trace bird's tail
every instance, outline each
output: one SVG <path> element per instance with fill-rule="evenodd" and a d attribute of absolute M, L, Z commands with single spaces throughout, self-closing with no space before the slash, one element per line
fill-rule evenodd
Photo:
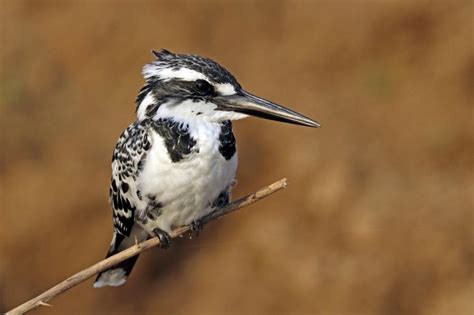
<path fill-rule="evenodd" d="M 119 286 L 125 283 L 135 264 L 139 256 L 139 254 L 123 261 L 116 265 L 98 274 L 98 275 L 93 285 L 95 289 L 106 286 Z M 106 258 L 126 249 L 135 244 L 135 240 L 140 241 L 144 240 L 149 236 L 142 230 L 136 232 L 134 228 L 129 238 L 114 231 L 112 241 L 108 252 Z"/>

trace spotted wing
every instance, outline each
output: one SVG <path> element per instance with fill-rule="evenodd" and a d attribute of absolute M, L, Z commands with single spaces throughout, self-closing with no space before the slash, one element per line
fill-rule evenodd
<path fill-rule="evenodd" d="M 128 237 L 130 235 L 135 219 L 135 212 L 143 203 L 137 185 L 137 180 L 139 173 L 143 166 L 144 161 L 151 146 L 148 130 L 148 126 L 143 122 L 135 122 L 128 127 L 122 134 L 119 139 L 113 154 L 112 163 L 112 176 L 109 197 L 113 212 L 114 229 L 121 234 Z"/>

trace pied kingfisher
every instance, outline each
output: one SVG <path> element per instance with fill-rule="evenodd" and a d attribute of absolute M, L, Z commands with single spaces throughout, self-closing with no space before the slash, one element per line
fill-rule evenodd
<path fill-rule="evenodd" d="M 159 236 L 163 249 L 170 246 L 169 232 L 176 227 L 191 224 L 196 228 L 201 228 L 199 219 L 229 202 L 237 167 L 237 151 L 231 121 L 244 118 L 249 115 L 312 127 L 319 127 L 318 123 L 296 112 L 246 92 L 230 72 L 212 60 L 195 55 L 175 54 L 163 49 L 154 53 L 156 60 L 144 66 L 142 71 L 145 82 L 136 99 L 137 120 L 122 133 L 113 153 L 112 164 L 112 174 L 109 197 L 113 216 L 114 231 L 107 257 L 122 251 L 136 242 Z M 93 287 L 123 285 L 137 260 L 137 255 L 99 274 Z"/>

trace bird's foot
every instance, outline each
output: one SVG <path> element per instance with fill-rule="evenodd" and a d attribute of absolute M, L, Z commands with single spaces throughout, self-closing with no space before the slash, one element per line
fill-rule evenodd
<path fill-rule="evenodd" d="M 201 219 L 195 219 L 191 224 L 191 231 L 193 231 L 197 237 L 198 235 L 199 237 L 199 233 L 203 230 L 204 225 Z"/>
<path fill-rule="evenodd" d="M 165 249 L 167 249 L 171 247 L 171 238 L 169 234 L 165 231 L 162 230 L 158 228 L 154 228 L 156 229 L 153 229 L 153 234 L 160 239 L 160 248 Z"/>

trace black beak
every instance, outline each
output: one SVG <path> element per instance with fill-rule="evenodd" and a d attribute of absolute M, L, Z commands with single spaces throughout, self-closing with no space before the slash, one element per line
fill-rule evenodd
<path fill-rule="evenodd" d="M 296 112 L 282 106 L 249 93 L 242 89 L 240 89 L 236 94 L 216 97 L 219 99 L 219 106 L 221 110 L 228 110 L 262 118 L 311 127 L 320 127 L 319 123 Z"/>

